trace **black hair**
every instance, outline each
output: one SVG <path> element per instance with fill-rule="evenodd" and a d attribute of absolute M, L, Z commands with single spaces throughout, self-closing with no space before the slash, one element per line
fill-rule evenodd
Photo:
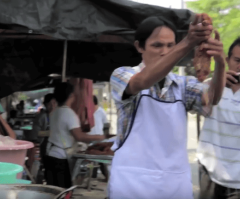
<path fill-rule="evenodd" d="M 162 17 L 148 17 L 148 18 L 142 21 L 137 30 L 135 34 L 135 41 L 139 41 L 139 46 L 144 49 L 145 47 L 146 40 L 148 39 L 154 30 L 155 29 L 158 27 L 160 27 L 165 26 L 169 28 L 174 32 L 175 36 L 175 41 L 177 41 L 177 30 L 174 24 L 166 19 Z"/>
<path fill-rule="evenodd" d="M 231 45 L 228 52 L 228 57 L 230 58 L 232 54 L 233 48 L 236 46 L 240 46 L 240 37 L 238 37 Z"/>
<path fill-rule="evenodd" d="M 96 96 L 94 94 L 93 99 L 94 105 L 98 105 L 98 100 Z"/>
<path fill-rule="evenodd" d="M 56 100 L 57 101 L 59 106 L 61 106 L 68 100 L 69 96 L 73 93 L 74 89 L 74 86 L 72 84 L 65 82 L 59 84 L 55 87 L 54 92 L 54 96 Z"/>
<path fill-rule="evenodd" d="M 53 93 L 52 93 L 45 95 L 44 100 L 44 102 L 42 103 L 46 104 L 50 102 L 51 100 L 55 98 Z"/>

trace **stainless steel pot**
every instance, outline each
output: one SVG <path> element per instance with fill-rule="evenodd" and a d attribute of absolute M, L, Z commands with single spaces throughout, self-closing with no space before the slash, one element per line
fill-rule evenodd
<path fill-rule="evenodd" d="M 58 187 L 42 185 L 0 185 L 0 199 L 55 199 L 61 192 L 65 192 L 65 189 L 60 188 Z"/>

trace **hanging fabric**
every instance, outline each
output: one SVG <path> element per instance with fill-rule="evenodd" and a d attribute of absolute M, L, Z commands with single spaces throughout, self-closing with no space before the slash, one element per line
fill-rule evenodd
<path fill-rule="evenodd" d="M 93 94 L 93 85 L 92 80 L 85 79 L 79 78 L 71 78 L 69 82 L 73 85 L 74 85 L 74 90 L 75 100 L 71 107 L 76 113 L 79 117 L 81 123 L 81 127 L 83 132 L 90 132 L 91 129 L 94 125 L 94 118 L 93 114 L 94 114 Z"/>

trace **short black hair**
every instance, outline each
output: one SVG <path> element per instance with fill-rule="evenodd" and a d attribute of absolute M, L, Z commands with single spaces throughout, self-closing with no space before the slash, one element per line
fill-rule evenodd
<path fill-rule="evenodd" d="M 55 87 L 54 92 L 54 96 L 56 100 L 57 101 L 59 106 L 62 106 L 68 99 L 71 94 L 72 94 L 74 90 L 74 86 L 71 84 L 67 82 L 64 82 L 59 84 Z"/>
<path fill-rule="evenodd" d="M 233 48 L 236 46 L 240 46 L 240 37 L 238 37 L 231 45 L 228 52 L 228 57 L 230 58 L 232 54 Z"/>
<path fill-rule="evenodd" d="M 55 98 L 53 93 L 52 93 L 45 95 L 44 100 L 44 102 L 42 103 L 46 104 L 50 102 L 51 100 Z"/>
<path fill-rule="evenodd" d="M 143 20 L 137 29 L 135 35 L 135 41 L 139 41 L 139 46 L 144 49 L 145 47 L 146 40 L 148 39 L 154 30 L 155 29 L 158 27 L 162 27 L 165 26 L 171 29 L 175 34 L 175 41 L 177 41 L 177 30 L 174 24 L 166 19 L 162 17 L 148 17 L 147 19 Z"/>
<path fill-rule="evenodd" d="M 94 95 L 93 94 L 93 99 L 94 105 L 98 105 L 98 100 L 96 96 Z"/>

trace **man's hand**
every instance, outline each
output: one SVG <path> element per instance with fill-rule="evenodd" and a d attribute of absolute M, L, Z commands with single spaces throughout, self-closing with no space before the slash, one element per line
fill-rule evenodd
<path fill-rule="evenodd" d="M 194 47 L 195 46 L 199 44 L 204 41 L 208 40 L 211 34 L 213 29 L 212 25 L 210 25 L 210 21 L 206 20 L 203 21 L 202 16 L 202 14 L 196 14 L 195 19 L 190 25 L 189 28 L 188 34 L 186 38 L 185 38 L 189 45 Z"/>
<path fill-rule="evenodd" d="M 222 42 L 220 40 L 220 36 L 218 32 L 216 30 L 215 33 L 215 39 L 211 38 L 208 39 L 206 43 L 205 42 L 200 46 L 200 50 L 206 49 L 207 50 L 207 54 L 214 57 L 215 62 L 217 62 L 219 64 L 223 64 L 225 66 L 223 46 Z"/>
<path fill-rule="evenodd" d="M 206 42 L 202 43 L 200 47 L 202 50 L 205 49 L 207 54 L 214 57 L 216 63 L 215 68 L 214 75 L 211 81 L 210 86 L 207 93 L 208 99 L 208 100 L 203 101 L 204 106 L 205 105 L 209 105 L 208 101 L 209 103 L 210 101 L 210 105 L 217 105 L 219 102 L 221 98 L 223 90 L 226 84 L 225 69 L 225 62 L 223 50 L 223 45 L 221 41 L 220 42 L 220 37 L 219 33 L 215 30 L 215 39 L 211 38 L 209 38 Z"/>
<path fill-rule="evenodd" d="M 226 77 L 226 82 L 227 86 L 231 88 L 232 86 L 233 85 L 238 83 L 238 81 L 232 76 L 236 75 L 235 76 L 238 74 L 234 71 L 229 70 L 228 72 L 227 70 Z"/>

